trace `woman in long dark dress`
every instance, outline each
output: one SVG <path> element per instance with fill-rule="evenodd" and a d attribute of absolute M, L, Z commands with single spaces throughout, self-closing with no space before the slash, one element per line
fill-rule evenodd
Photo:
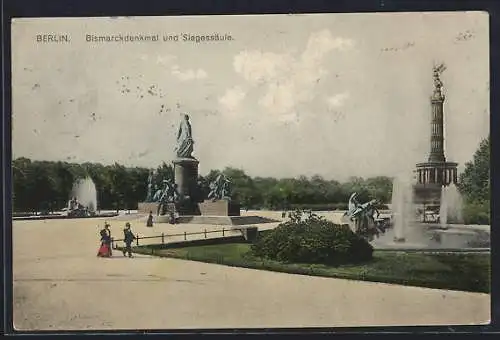
<path fill-rule="evenodd" d="M 109 228 L 110 226 L 106 221 L 105 223 L 105 228 L 100 231 L 101 241 L 101 245 L 98 251 L 97 257 L 110 257 L 112 256 L 111 243 L 111 232 Z"/>

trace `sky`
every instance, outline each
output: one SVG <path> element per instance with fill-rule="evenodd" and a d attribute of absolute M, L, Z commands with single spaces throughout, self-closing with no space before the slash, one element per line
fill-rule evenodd
<path fill-rule="evenodd" d="M 252 176 L 290 177 L 320 175 L 327 179 L 343 180 L 351 176 L 391 176 L 415 167 L 415 163 L 426 161 L 430 150 L 430 98 L 433 89 L 432 66 L 443 61 L 447 67 L 441 77 L 444 84 L 445 152 L 447 160 L 458 162 L 460 172 L 465 162 L 470 161 L 481 140 L 489 135 L 489 47 L 488 14 L 483 12 L 431 12 L 423 13 L 319 14 L 232 16 L 93 18 L 19 18 L 12 23 L 12 143 L 13 157 L 80 162 L 120 163 L 130 166 L 155 167 L 173 160 L 176 133 L 183 113 L 189 114 L 195 143 L 193 155 L 200 161 L 200 174 L 229 166 L 242 169 Z M 158 41 L 110 42 L 86 42 L 86 35 L 158 35 Z M 226 41 L 182 41 L 182 35 L 215 35 L 232 37 Z M 65 34 L 71 41 L 64 43 L 36 42 L 38 34 Z M 179 41 L 162 41 L 167 36 L 179 35 Z"/>

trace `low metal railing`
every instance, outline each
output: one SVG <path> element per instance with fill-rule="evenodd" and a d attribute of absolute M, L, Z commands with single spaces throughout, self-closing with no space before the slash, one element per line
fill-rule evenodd
<path fill-rule="evenodd" d="M 156 239 L 161 238 L 161 244 L 165 244 L 167 238 L 176 237 L 183 237 L 186 242 L 189 235 L 204 235 L 204 239 L 208 238 L 208 234 L 217 233 L 222 233 L 223 238 L 226 232 L 235 231 L 234 229 L 227 229 L 223 228 L 220 230 L 214 230 L 208 231 L 205 228 L 204 231 L 198 232 L 185 232 L 177 234 L 168 234 L 162 233 L 161 235 L 151 236 L 139 236 L 139 234 L 135 234 L 135 242 L 138 247 L 140 244 L 140 240 L 149 239 Z M 112 249 L 117 247 L 116 243 L 126 241 L 123 239 L 117 239 L 111 238 Z"/>

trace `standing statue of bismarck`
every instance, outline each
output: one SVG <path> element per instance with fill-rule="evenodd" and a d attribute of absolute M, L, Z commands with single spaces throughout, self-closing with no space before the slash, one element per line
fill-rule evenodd
<path fill-rule="evenodd" d="M 193 150 L 194 142 L 192 136 L 192 131 L 191 126 L 188 115 L 184 114 L 179 127 L 177 137 L 177 144 L 175 148 L 175 151 L 178 158 L 193 158 L 192 154 Z"/>

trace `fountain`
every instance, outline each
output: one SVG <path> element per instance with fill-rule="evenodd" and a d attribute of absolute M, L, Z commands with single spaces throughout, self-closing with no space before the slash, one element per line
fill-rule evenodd
<path fill-rule="evenodd" d="M 93 181 L 90 177 L 85 177 L 87 178 L 77 180 L 73 185 L 72 194 L 72 199 L 68 203 L 68 216 L 76 217 L 80 217 L 89 216 L 95 215 L 97 204 L 97 194 L 96 187 Z"/>
<path fill-rule="evenodd" d="M 413 201 L 413 189 L 411 177 L 403 174 L 394 178 L 393 182 L 392 197 L 392 201 L 391 203 L 393 215 L 394 242 L 400 243 L 406 241 L 406 236 L 410 222 L 415 217 L 415 207 Z"/>
<path fill-rule="evenodd" d="M 463 207 L 463 203 L 462 198 L 455 184 L 452 183 L 448 186 L 442 186 L 441 192 L 440 209 L 439 214 L 441 227 L 444 228 L 450 223 L 463 223 L 462 212 Z"/>
<path fill-rule="evenodd" d="M 391 205 L 392 215 L 392 228 L 378 239 L 373 241 L 373 245 L 379 249 L 422 249 L 437 246 L 437 242 L 434 242 L 428 234 L 425 225 L 417 221 L 416 210 L 416 205 L 414 201 L 414 186 L 412 173 L 409 171 L 398 174 L 393 180 L 392 197 Z"/>
<path fill-rule="evenodd" d="M 467 251 L 473 247 L 477 251 L 489 251 L 489 231 L 468 227 L 463 225 L 450 223 L 460 223 L 462 218 L 462 199 L 455 185 L 451 185 L 447 187 L 442 187 L 442 193 L 440 205 L 440 223 L 423 223 L 416 220 L 416 205 L 413 200 L 413 184 L 410 177 L 403 174 L 395 178 L 393 182 L 392 203 L 391 207 L 393 216 L 392 225 L 392 230 L 373 242 L 374 246 L 379 249 L 401 249 L 417 251 L 431 250 L 442 251 Z"/>

